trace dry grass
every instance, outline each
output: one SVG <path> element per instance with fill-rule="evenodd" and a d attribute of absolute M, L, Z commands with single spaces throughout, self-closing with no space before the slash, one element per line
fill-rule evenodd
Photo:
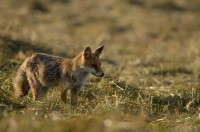
<path fill-rule="evenodd" d="M 175 132 L 190 131 L 198 131 L 200 128 L 199 124 L 200 120 L 199 114 L 200 98 L 199 90 L 200 70 L 200 47 L 199 43 L 200 29 L 199 1 L 188 2 L 187 0 L 163 0 L 162 2 L 157 0 L 126 0 L 122 1 L 118 0 L 114 1 L 87 0 L 83 1 L 74 0 L 32 0 L 28 1 L 22 0 L 17 1 L 13 0 L 2 0 L 0 7 L 0 88 L 0 131 L 104 131 L 108 132 L 113 131 L 171 131 Z M 12 81 L 15 75 L 15 72 L 25 57 L 30 55 L 35 52 L 42 52 L 49 53 L 66 57 L 72 57 L 82 50 L 86 46 L 96 47 L 101 41 L 105 46 L 105 51 L 102 57 L 104 70 L 106 74 L 105 78 L 100 78 L 91 77 L 86 84 L 85 88 L 80 92 L 79 99 L 79 103 L 76 107 L 72 107 L 68 104 L 64 104 L 60 101 L 58 88 L 52 89 L 42 101 L 31 101 L 31 95 L 18 101 L 13 101 L 12 96 L 13 91 L 12 86 Z"/>

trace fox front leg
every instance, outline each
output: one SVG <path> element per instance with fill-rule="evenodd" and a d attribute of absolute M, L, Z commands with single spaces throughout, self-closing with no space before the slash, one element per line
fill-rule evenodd
<path fill-rule="evenodd" d="M 78 87 L 74 87 L 70 89 L 71 95 L 71 105 L 74 106 L 77 104 L 78 96 L 79 91 L 81 87 L 79 85 Z"/>
<path fill-rule="evenodd" d="M 67 101 L 67 93 L 69 88 L 67 87 L 66 87 L 62 89 L 61 92 L 61 99 L 65 104 Z"/>

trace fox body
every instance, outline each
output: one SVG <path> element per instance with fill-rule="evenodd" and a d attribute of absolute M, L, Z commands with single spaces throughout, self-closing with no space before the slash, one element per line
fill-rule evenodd
<path fill-rule="evenodd" d="M 60 57 L 41 53 L 36 53 L 29 57 L 25 59 L 25 60 L 18 70 L 16 76 L 14 80 L 14 85 L 15 97 L 18 98 L 22 97 L 28 94 L 28 91 L 31 89 L 33 100 L 37 100 L 42 98 L 43 96 L 48 90 L 50 86 L 60 85 L 61 89 L 61 98 L 66 104 L 67 95 L 67 91 L 70 90 L 71 94 L 71 104 L 74 105 L 77 103 L 78 92 L 83 86 L 86 79 L 90 73 L 98 77 L 103 77 L 104 75 L 101 67 L 101 63 L 99 57 L 104 47 L 100 45 L 100 47 L 92 51 L 90 47 L 85 48 L 85 50 L 74 58 L 70 59 Z"/>

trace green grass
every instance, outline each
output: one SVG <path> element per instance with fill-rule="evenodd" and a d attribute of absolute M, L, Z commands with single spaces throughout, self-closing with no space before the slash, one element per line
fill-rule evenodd
<path fill-rule="evenodd" d="M 189 3 L 185 0 L 183 2 L 168 0 L 162 1 L 154 0 L 150 2 L 143 0 L 108 1 L 92 0 L 81 1 L 59 0 L 40 0 L 36 2 L 33 0 L 28 1 L 2 0 L 0 16 L 0 127 L 0 131 L 92 131 L 157 131 L 171 131 L 175 132 L 190 131 L 198 131 L 200 128 L 200 108 L 200 47 L 199 42 L 200 28 L 199 4 L 198 0 Z M 60 97 L 59 88 L 52 88 L 41 101 L 32 101 L 31 94 L 19 100 L 13 100 L 13 86 L 12 81 L 15 77 L 16 71 L 25 58 L 36 52 L 41 52 L 68 57 L 73 57 L 84 49 L 85 46 L 97 47 L 100 42 L 106 46 L 102 58 L 103 69 L 106 75 L 102 78 L 98 78 L 91 76 L 82 90 L 79 95 L 79 102 L 77 106 L 73 107 L 68 104 L 61 103 Z"/>

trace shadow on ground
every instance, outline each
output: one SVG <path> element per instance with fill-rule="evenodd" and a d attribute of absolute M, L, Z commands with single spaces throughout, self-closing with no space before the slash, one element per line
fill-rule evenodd
<path fill-rule="evenodd" d="M 10 36 L 2 35 L 0 35 L 0 49 L 1 53 L 3 56 L 3 58 L 12 57 L 19 53 L 20 52 L 26 53 L 31 52 L 39 52 L 52 53 L 52 50 L 48 48 L 39 46 L 41 44 L 37 44 L 37 46 L 29 41 L 24 40 L 20 39 L 16 39 Z"/>

